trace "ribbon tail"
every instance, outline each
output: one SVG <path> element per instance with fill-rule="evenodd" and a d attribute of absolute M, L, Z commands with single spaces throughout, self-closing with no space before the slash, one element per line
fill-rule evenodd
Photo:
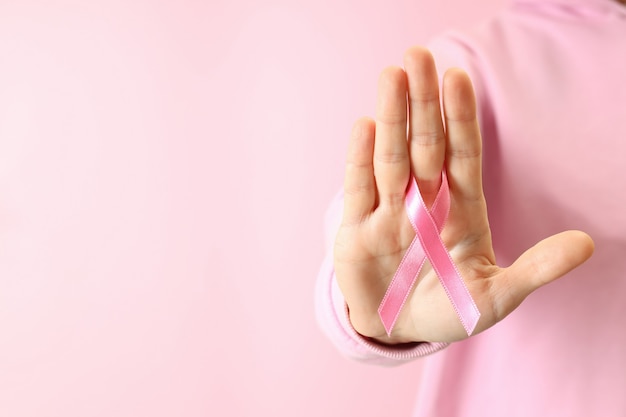
<path fill-rule="evenodd" d="M 390 336 L 401 311 L 414 285 L 426 259 L 426 256 L 420 244 L 418 237 L 416 236 L 407 250 L 388 288 L 378 309 L 378 313 L 388 336 Z"/>
<path fill-rule="evenodd" d="M 469 336 L 473 333 L 480 317 L 480 313 L 477 307 L 451 258 L 438 234 L 430 216 L 421 216 L 418 229 L 418 235 L 428 258 L 439 279 L 463 326 Z"/>

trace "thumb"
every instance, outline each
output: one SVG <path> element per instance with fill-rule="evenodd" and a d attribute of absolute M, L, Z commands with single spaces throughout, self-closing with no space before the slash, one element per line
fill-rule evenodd
<path fill-rule="evenodd" d="M 500 296 L 500 300 L 496 299 L 497 307 L 495 311 L 499 312 L 499 321 L 520 305 L 523 300 L 531 293 L 537 289 L 559 278 L 580 265 L 590 258 L 594 250 L 594 243 L 590 236 L 580 231 L 567 231 L 548 237 L 526 251 L 509 267 L 505 269 L 497 284 L 496 293 Z"/>

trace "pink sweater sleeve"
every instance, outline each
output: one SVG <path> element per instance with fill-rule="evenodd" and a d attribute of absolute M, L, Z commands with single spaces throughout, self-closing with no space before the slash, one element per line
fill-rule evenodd
<path fill-rule="evenodd" d="M 343 193 L 339 192 L 331 203 L 326 215 L 326 240 L 327 254 L 319 271 L 316 288 L 315 300 L 317 320 L 322 329 L 336 347 L 345 355 L 354 359 L 378 365 L 394 365 L 403 363 L 439 350 L 445 347 L 446 343 L 420 343 L 407 347 L 395 347 L 376 343 L 356 332 L 350 322 L 348 310 L 344 299 L 335 279 L 332 257 L 332 243 L 340 222 L 343 204 Z"/>

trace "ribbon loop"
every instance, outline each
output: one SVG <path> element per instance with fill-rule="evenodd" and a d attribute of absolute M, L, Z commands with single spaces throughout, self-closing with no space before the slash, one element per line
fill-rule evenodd
<path fill-rule="evenodd" d="M 449 184 L 444 170 L 442 177 L 442 183 L 430 212 L 424 202 L 415 179 L 411 177 L 405 202 L 407 214 L 414 230 L 416 235 L 406 252 L 395 274 L 379 307 L 378 312 L 387 333 L 390 334 L 426 260 L 429 260 L 460 320 L 468 335 L 472 334 L 480 317 L 480 313 L 450 255 L 441 239 L 440 235 L 448 215 L 450 206 Z"/>

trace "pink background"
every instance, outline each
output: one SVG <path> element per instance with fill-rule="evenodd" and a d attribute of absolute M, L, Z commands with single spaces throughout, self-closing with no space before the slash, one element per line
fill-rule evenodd
<path fill-rule="evenodd" d="M 0 415 L 10 417 L 86 416 L 376 416 L 407 415 L 413 404 L 419 363 L 395 369 L 380 369 L 353 363 L 339 356 L 315 325 L 312 299 L 315 276 L 323 255 L 322 219 L 325 206 L 340 185 L 346 140 L 354 118 L 373 113 L 377 73 L 387 64 L 400 64 L 403 49 L 451 26 L 464 26 L 491 12 L 502 0 L 477 2 L 401 0 L 392 2 L 316 0 L 102 1 L 15 1 L 0 1 Z"/>

